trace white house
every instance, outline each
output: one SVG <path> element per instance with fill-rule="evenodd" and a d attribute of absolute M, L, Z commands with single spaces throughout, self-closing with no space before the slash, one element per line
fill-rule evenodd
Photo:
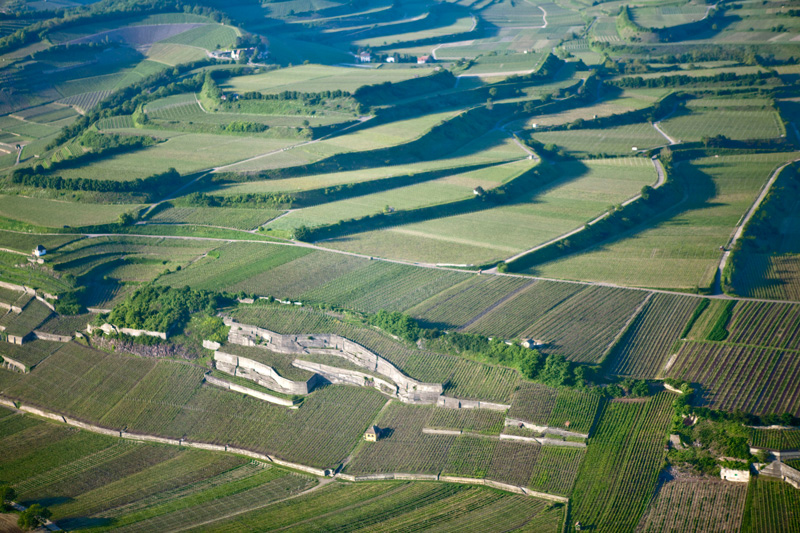
<path fill-rule="evenodd" d="M 424 56 L 419 56 L 417 59 L 417 64 L 424 64 L 429 63 L 430 59 L 430 56 L 428 55 L 422 55 Z"/>
<path fill-rule="evenodd" d="M 359 61 L 363 63 L 367 63 L 371 62 L 371 56 L 369 52 L 361 52 L 358 56 Z"/>
<path fill-rule="evenodd" d="M 37 245 L 33 250 L 33 255 L 37 257 L 41 257 L 47 254 L 46 248 L 41 245 Z"/>
<path fill-rule="evenodd" d="M 385 61 L 387 62 L 385 63 L 395 63 L 395 57 L 393 56 L 388 56 Z"/>

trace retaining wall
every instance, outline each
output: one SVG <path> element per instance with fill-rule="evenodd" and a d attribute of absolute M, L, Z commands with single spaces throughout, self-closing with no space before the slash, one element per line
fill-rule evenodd
<path fill-rule="evenodd" d="M 248 379 L 270 389 L 287 394 L 296 394 L 305 395 L 312 391 L 316 381 L 314 377 L 304 382 L 290 380 L 281 376 L 271 367 L 253 360 L 220 351 L 215 351 L 214 356 L 215 364 L 217 369 L 230 374 Z"/>
<path fill-rule="evenodd" d="M 10 304 L 8 304 L 4 302 L 0 302 L 0 309 L 3 309 L 8 310 L 16 314 L 20 314 L 22 312 L 22 308 L 18 306 Z"/>
<path fill-rule="evenodd" d="M 577 442 L 565 441 L 541 437 L 529 437 L 507 434 L 500 434 L 499 436 L 500 440 L 512 440 L 516 441 L 534 443 L 545 446 L 558 446 L 582 448 L 586 448 L 587 444 L 583 442 Z"/>
<path fill-rule="evenodd" d="M 352 385 L 364 387 L 373 387 L 386 394 L 394 397 L 398 397 L 398 387 L 394 384 L 371 375 L 356 371 L 344 369 L 327 365 L 300 360 L 294 360 L 293 366 L 306 370 L 314 372 L 334 384 L 339 384 Z"/>
<path fill-rule="evenodd" d="M 513 426 L 522 427 L 541 433 L 549 433 L 569 437 L 588 438 L 588 434 L 585 434 L 547 426 L 537 425 L 520 419 L 510 418 L 506 417 L 505 422 L 505 426 Z"/>
<path fill-rule="evenodd" d="M 105 334 L 120 333 L 134 337 L 138 337 L 143 335 L 160 338 L 165 341 L 168 335 L 164 332 L 160 332 L 145 330 L 129 328 L 124 327 L 120 328 L 108 323 L 106 323 L 99 327 L 99 328 L 90 324 L 87 325 L 87 332 L 91 334 L 94 330 L 99 329 L 105 333 Z"/>
<path fill-rule="evenodd" d="M 484 409 L 496 411 L 505 411 L 510 409 L 510 405 L 501 404 L 476 400 L 469 400 L 456 398 L 452 397 L 440 396 L 437 401 L 437 405 L 444 408 L 461 409 Z"/>
<path fill-rule="evenodd" d="M 42 340 L 58 342 L 69 342 L 74 338 L 71 336 L 59 335 L 55 334 L 47 333 L 37 330 L 33 330 L 33 334 L 37 339 Z"/>
<path fill-rule="evenodd" d="M 255 346 L 260 342 L 266 342 L 265 347 L 274 352 L 296 355 L 316 353 L 339 356 L 354 364 L 386 377 L 397 385 L 397 398 L 407 403 L 421 403 L 432 404 L 437 403 L 444 387 L 440 384 L 421 382 L 408 377 L 388 361 L 358 344 L 338 335 L 330 334 L 322 334 L 282 335 L 262 328 L 238 323 L 227 317 L 224 320 L 225 325 L 231 327 L 228 342 L 248 346 Z"/>
<path fill-rule="evenodd" d="M 28 367 L 24 364 L 11 358 L 6 355 L 2 355 L 3 360 L 9 365 L 20 371 L 24 373 L 28 373 L 29 371 Z"/>
<path fill-rule="evenodd" d="M 297 408 L 291 400 L 281 398 L 264 393 L 223 380 L 206 374 L 205 379 L 208 383 L 225 389 L 241 393 L 254 397 L 260 400 L 292 408 Z"/>

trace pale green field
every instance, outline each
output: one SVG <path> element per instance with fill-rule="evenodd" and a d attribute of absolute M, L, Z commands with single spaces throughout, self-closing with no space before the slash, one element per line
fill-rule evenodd
<path fill-rule="evenodd" d="M 657 95 L 646 92 L 632 91 L 626 91 L 617 98 L 603 100 L 591 106 L 573 108 L 560 113 L 539 115 L 511 123 L 510 129 L 523 128 L 532 128 L 534 124 L 541 126 L 557 125 L 569 123 L 579 119 L 590 120 L 596 116 L 603 117 L 620 114 L 650 106 L 660 97 L 669 93 L 670 89 L 661 89 Z"/>
<path fill-rule="evenodd" d="M 752 204 L 761 188 L 777 166 L 786 161 L 798 157 L 798 153 L 779 153 L 729 156 L 701 159 L 691 163 L 682 163 L 676 171 L 693 173 L 691 199 L 680 206 L 677 213 L 659 221 L 654 226 L 602 245 L 598 248 L 539 266 L 530 271 L 535 274 L 550 277 L 619 283 L 624 285 L 684 289 L 711 286 L 722 254 L 719 247 L 726 245 L 740 219 Z"/>
<path fill-rule="evenodd" d="M 110 157 L 84 167 L 60 170 L 59 174 L 66 178 L 75 178 L 79 177 L 123 181 L 144 178 L 156 173 L 163 172 L 173 167 L 183 174 L 231 163 L 286 147 L 297 141 L 278 139 L 268 139 L 228 135 L 185 134 L 173 136 L 167 141 L 151 147 Z"/>
<path fill-rule="evenodd" d="M 206 54 L 204 50 L 199 48 L 183 44 L 167 43 L 155 43 L 147 50 L 146 55 L 150 60 L 172 66 L 182 63 L 200 60 L 205 58 Z"/>
<path fill-rule="evenodd" d="M 656 174 L 651 162 L 642 158 L 632 158 L 566 163 L 560 165 L 564 177 L 520 199 L 516 203 L 466 214 L 396 227 L 381 231 L 368 232 L 326 242 L 327 247 L 385 257 L 427 262 L 468 263 L 478 264 L 508 257 L 579 227 L 604 212 L 608 206 L 621 202 L 638 193 L 642 186 L 656 182 Z"/>
<path fill-rule="evenodd" d="M 316 65 L 303 65 L 247 76 L 233 77 L 220 86 L 225 90 L 241 92 L 258 91 L 268 95 L 287 91 L 316 92 L 331 90 L 355 91 L 359 86 L 387 82 L 397 82 L 430 74 L 432 68 L 416 69 L 383 69 L 339 67 Z"/>
<path fill-rule="evenodd" d="M 328 140 L 322 141 L 322 144 L 345 151 L 362 151 L 383 148 L 400 144 L 414 140 L 427 132 L 433 127 L 451 118 L 459 113 L 458 111 L 446 111 L 421 116 L 410 119 L 393 122 L 359 130 L 353 133 L 334 137 Z"/>
<path fill-rule="evenodd" d="M 297 210 L 269 224 L 268 228 L 280 230 L 290 230 L 303 225 L 310 227 L 334 223 L 340 220 L 360 217 L 381 212 L 388 206 L 395 210 L 408 209 L 448 202 L 472 197 L 474 188 L 480 186 L 487 190 L 496 186 L 531 167 L 531 162 L 526 160 L 460 174 L 456 172 L 451 176 L 413 185 Z"/>
<path fill-rule="evenodd" d="M 76 226 L 94 225 L 115 222 L 122 213 L 134 211 L 142 207 L 141 205 L 131 204 L 123 205 L 76 203 L 18 196 L 12 196 L 0 195 L 0 216 L 38 225 L 50 227 L 61 227 L 65 225 Z"/>
<path fill-rule="evenodd" d="M 599 129 L 583 129 L 564 131 L 543 132 L 534 134 L 534 139 L 545 144 L 552 143 L 563 149 L 576 155 L 597 153 L 616 154 L 627 154 L 632 152 L 634 147 L 638 150 L 651 148 L 668 144 L 667 140 L 648 123 L 638 124 Z"/>
<path fill-rule="evenodd" d="M 252 171 L 286 167 L 310 163 L 339 153 L 372 150 L 394 146 L 414 140 L 427 132 L 433 127 L 450 117 L 454 116 L 456 112 L 451 111 L 421 116 L 416 118 L 385 124 L 301 146 L 257 160 L 237 165 L 230 169 L 237 172 Z"/>
<path fill-rule="evenodd" d="M 724 135 L 729 138 L 737 140 L 769 138 L 778 137 L 785 133 L 780 123 L 780 119 L 774 110 L 727 109 L 723 110 L 694 108 L 691 113 L 670 118 L 662 122 L 660 126 L 666 133 L 674 138 L 689 142 L 698 141 L 704 136 Z"/>
<path fill-rule="evenodd" d="M 425 39 L 470 31 L 473 26 L 473 21 L 472 17 L 467 16 L 459 18 L 449 25 L 444 25 L 419 31 L 392 35 L 384 35 L 360 40 L 352 41 L 352 45 L 360 47 L 372 47 L 407 43 L 421 39 Z"/>

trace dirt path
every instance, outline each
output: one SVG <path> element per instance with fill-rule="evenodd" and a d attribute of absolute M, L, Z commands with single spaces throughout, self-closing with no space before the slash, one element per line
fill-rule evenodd
<path fill-rule="evenodd" d="M 334 478 L 319 478 L 319 483 L 311 488 L 291 496 L 275 501 L 253 506 L 243 509 L 202 522 L 190 524 L 180 528 L 167 530 L 173 533 L 184 531 L 201 527 L 244 514 L 250 512 L 277 504 L 303 496 L 318 490 L 334 481 Z"/>

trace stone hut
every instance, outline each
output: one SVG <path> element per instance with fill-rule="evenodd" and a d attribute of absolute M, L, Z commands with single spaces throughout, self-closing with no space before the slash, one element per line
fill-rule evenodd
<path fill-rule="evenodd" d="M 376 426 L 372 425 L 367 429 L 364 435 L 364 440 L 368 442 L 375 442 L 379 439 L 380 430 Z"/>

